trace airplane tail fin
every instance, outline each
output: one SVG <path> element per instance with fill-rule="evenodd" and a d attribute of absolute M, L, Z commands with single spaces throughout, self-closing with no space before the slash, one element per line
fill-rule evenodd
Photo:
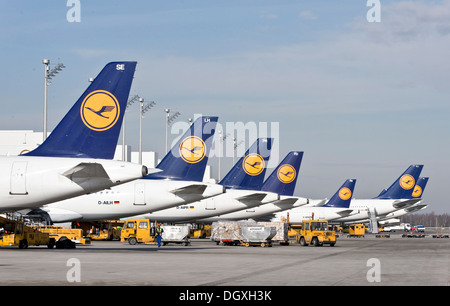
<path fill-rule="evenodd" d="M 272 148 L 273 138 L 258 138 L 255 142 L 247 151 L 227 174 L 219 183 L 227 188 L 253 190 L 259 190 L 262 186 L 266 169 L 266 165 L 270 157 L 270 152 Z"/>
<path fill-rule="evenodd" d="M 412 193 L 412 198 L 421 198 L 421 196 L 422 196 L 429 178 L 430 177 L 420 177 L 418 180 L 416 185 Z"/>
<path fill-rule="evenodd" d="M 288 154 L 278 166 L 265 181 L 262 187 L 261 191 L 267 191 L 276 193 L 280 195 L 293 196 L 295 188 L 299 170 L 304 152 L 293 151 Z"/>
<path fill-rule="evenodd" d="M 148 175 L 144 178 L 153 179 L 166 179 L 177 180 L 202 181 L 203 179 L 216 126 L 219 117 L 207 116 L 203 116 L 196 119 L 190 127 L 166 155 L 161 162 L 157 165 L 157 169 L 160 169 L 164 171 Z"/>
<path fill-rule="evenodd" d="M 414 188 L 424 165 L 411 165 L 388 189 L 381 192 L 379 196 L 376 197 L 376 199 L 411 199 Z"/>
<path fill-rule="evenodd" d="M 356 179 L 348 179 L 333 196 L 323 207 L 349 208 L 351 200 L 353 193 L 354 187 L 356 183 Z"/>
<path fill-rule="evenodd" d="M 112 159 L 115 152 L 125 110 L 137 62 L 112 62 L 107 64 L 45 141 L 36 149 L 25 154 L 31 156 L 74 157 L 84 157 L 91 158 Z"/>

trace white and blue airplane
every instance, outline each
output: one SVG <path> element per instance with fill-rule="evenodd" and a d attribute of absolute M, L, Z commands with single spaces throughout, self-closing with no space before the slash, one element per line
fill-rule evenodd
<path fill-rule="evenodd" d="M 115 62 L 107 64 L 45 141 L 34 150 L 23 155 L 15 156 L 0 156 L 0 167 L 3 171 L 0 177 L 0 212 L 11 211 L 41 206 L 45 204 L 105 189 L 137 179 L 148 174 L 148 169 L 142 165 L 112 160 L 115 151 L 123 117 L 137 62 Z"/>
<path fill-rule="evenodd" d="M 262 191 L 272 192 L 279 195 L 280 199 L 269 203 L 237 211 L 209 217 L 201 219 L 202 222 L 229 221 L 252 219 L 255 220 L 262 217 L 273 214 L 277 212 L 286 210 L 305 205 L 309 203 L 309 199 L 306 198 L 293 196 L 299 172 L 300 167 L 304 152 L 298 151 L 290 151 L 264 182 L 261 188 Z"/>
<path fill-rule="evenodd" d="M 270 218 L 270 221 L 280 221 L 285 220 L 290 224 L 301 224 L 305 220 L 325 220 L 329 221 L 348 215 L 352 210 L 348 209 L 352 200 L 356 179 L 347 179 L 344 183 L 332 197 L 322 206 L 301 206 L 275 213 L 274 217 Z"/>
<path fill-rule="evenodd" d="M 201 200 L 224 193 L 226 189 L 221 185 L 203 182 L 204 174 L 218 117 L 204 116 L 196 119 L 190 127 L 155 168 L 163 171 L 157 173 L 153 173 L 135 181 L 98 192 L 49 204 L 27 213 L 32 216 L 40 216 L 50 223 L 61 223 L 75 221 L 92 221 L 96 220 L 125 218 L 139 214 L 148 213 Z"/>
<path fill-rule="evenodd" d="M 186 222 L 210 222 L 208 218 L 223 214 L 258 206 L 264 204 L 270 203 L 281 198 L 277 193 L 261 190 L 266 170 L 266 164 L 269 159 L 272 146 L 272 138 L 259 138 L 254 143 L 227 174 L 218 185 L 226 187 L 226 193 L 213 197 L 186 205 L 182 205 L 168 209 L 158 211 L 133 217 L 138 218 L 145 218 L 162 222 L 171 222 L 175 223 Z"/>
<path fill-rule="evenodd" d="M 399 218 L 404 215 L 422 210 L 427 208 L 427 204 L 422 203 L 422 199 L 420 201 L 412 205 L 405 208 L 400 209 L 393 212 L 389 213 L 382 218 L 380 218 L 379 223 L 383 225 L 391 224 L 400 223 Z M 427 183 L 429 178 L 427 177 L 420 177 L 412 193 L 412 199 L 421 199 Z M 369 220 L 364 220 L 367 221 Z"/>
<path fill-rule="evenodd" d="M 289 218 L 290 222 L 300 223 L 302 218 L 306 219 L 310 218 L 314 215 L 315 219 L 327 220 L 336 223 L 349 223 L 370 222 L 375 221 L 395 211 L 406 208 L 420 201 L 420 198 L 412 198 L 413 187 L 414 187 L 424 165 L 412 165 L 387 189 L 382 191 L 379 196 L 373 199 L 355 199 L 350 198 L 349 206 L 338 208 L 328 208 L 323 204 L 332 201 L 320 200 L 310 201 L 310 204 L 281 212 L 277 213 L 271 220 L 276 221 Z"/>

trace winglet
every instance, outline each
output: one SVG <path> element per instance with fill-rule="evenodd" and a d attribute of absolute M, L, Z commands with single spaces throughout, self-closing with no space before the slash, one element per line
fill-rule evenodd
<path fill-rule="evenodd" d="M 411 165 L 387 190 L 383 191 L 380 195 L 375 198 L 377 199 L 411 199 L 414 188 L 424 165 Z"/>
<path fill-rule="evenodd" d="M 196 119 L 190 127 L 166 155 L 163 159 L 157 166 L 157 168 L 163 170 L 162 172 L 148 175 L 143 179 L 166 179 L 177 180 L 202 181 L 206 167 L 218 117 L 212 116 L 203 116 Z"/>
<path fill-rule="evenodd" d="M 288 153 L 284 159 L 265 181 L 262 187 L 261 191 L 267 191 L 276 193 L 280 195 L 293 196 L 295 188 L 299 170 L 304 152 L 294 151 Z"/>
<path fill-rule="evenodd" d="M 325 207 L 349 208 L 351 200 L 353 193 L 354 187 L 356 183 L 356 179 L 348 179 L 326 204 L 322 206 Z"/>
<path fill-rule="evenodd" d="M 39 147 L 24 155 L 35 156 L 74 157 L 112 159 L 115 152 L 125 110 L 137 62 L 112 62 L 107 64 L 45 141 Z"/>
<path fill-rule="evenodd" d="M 240 159 L 222 180 L 219 184 L 223 185 L 227 188 L 253 190 L 260 190 L 262 186 L 266 169 L 266 165 L 270 157 L 270 153 L 272 146 L 273 138 L 258 138 L 255 142 Z"/>

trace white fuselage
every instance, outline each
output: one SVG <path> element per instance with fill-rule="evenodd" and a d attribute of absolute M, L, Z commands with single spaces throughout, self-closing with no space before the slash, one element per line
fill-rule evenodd
<path fill-rule="evenodd" d="M 66 199 L 101 190 L 140 178 L 144 175 L 142 165 L 110 160 L 79 158 L 45 157 L 29 156 L 5 156 L 0 158 L 0 167 L 3 171 L 0 177 L 0 211 L 16 210 L 41 206 L 45 204 Z"/>
<path fill-rule="evenodd" d="M 399 209 L 392 205 L 402 200 L 380 199 L 352 199 L 349 208 L 344 208 L 304 206 L 291 209 L 276 214 L 273 220 L 279 220 L 283 218 L 287 218 L 289 213 L 289 222 L 293 224 L 298 224 L 305 220 L 313 218 L 317 220 L 324 220 L 338 222 L 361 222 L 364 220 L 369 220 L 371 211 L 376 214 L 377 218 L 381 218 Z"/>
<path fill-rule="evenodd" d="M 41 208 L 48 213 L 53 222 L 57 223 L 78 220 L 92 220 L 122 218 L 133 216 L 139 214 L 147 213 L 197 201 L 223 193 L 224 189 L 222 185 L 198 182 L 144 179 L 140 179 L 132 182 L 95 193 L 50 204 Z M 183 193 L 174 191 L 191 185 L 200 186 L 206 186 L 203 192 L 196 193 L 192 192 Z"/>
<path fill-rule="evenodd" d="M 255 219 L 282 211 L 290 209 L 304 205 L 308 203 L 308 199 L 299 197 L 287 196 L 280 196 L 280 199 L 271 203 L 266 204 L 255 207 L 249 208 L 242 210 L 224 214 L 214 217 L 215 221 L 224 220 L 228 220 L 232 221 L 250 219 Z"/>
<path fill-rule="evenodd" d="M 150 214 L 146 214 L 138 217 L 146 218 L 160 222 L 212 222 L 213 217 L 224 214 L 257 206 L 263 204 L 269 203 L 278 200 L 279 196 L 275 193 L 259 191 L 232 189 L 227 189 L 226 193 L 207 199 L 186 205 L 179 206 L 168 209 L 154 212 Z M 251 195 L 260 195 L 259 199 L 251 199 Z"/>

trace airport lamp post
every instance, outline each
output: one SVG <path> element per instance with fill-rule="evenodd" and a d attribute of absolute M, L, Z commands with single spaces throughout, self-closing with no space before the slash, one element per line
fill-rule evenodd
<path fill-rule="evenodd" d="M 144 107 L 144 103 L 143 105 L 144 99 L 140 97 L 138 99 L 140 103 L 140 123 L 139 142 L 139 163 L 142 164 L 142 119 L 144 114 L 153 107 L 156 103 L 153 101 L 152 101 Z"/>
<path fill-rule="evenodd" d="M 47 133 L 47 93 L 48 77 L 48 73 L 50 60 L 46 59 L 43 59 L 42 62 L 45 66 L 44 67 L 45 72 L 44 75 L 44 108 L 43 127 L 43 141 L 45 141 Z"/>
<path fill-rule="evenodd" d="M 43 133 L 43 141 L 45 141 L 47 137 L 47 87 L 51 84 L 50 80 L 65 67 L 63 63 L 58 63 L 50 72 L 50 60 L 48 59 L 43 59 L 42 62 L 44 65 L 45 72 L 44 73 L 44 102 Z"/>
<path fill-rule="evenodd" d="M 125 161 L 126 161 L 125 154 L 126 154 L 125 147 L 125 136 L 126 132 L 125 127 L 126 126 L 125 119 L 126 112 L 128 109 L 139 97 L 138 95 L 134 95 L 127 103 L 127 104 L 126 108 L 124 112 L 124 116 L 122 126 L 123 127 L 122 134 L 122 160 Z"/>
<path fill-rule="evenodd" d="M 139 141 L 139 164 L 142 164 L 142 125 L 143 107 L 143 103 L 144 99 L 143 98 L 139 98 L 140 106 L 140 117 L 139 115 L 140 123 Z"/>
<path fill-rule="evenodd" d="M 233 137 L 233 167 L 235 163 L 235 155 L 237 146 L 236 143 L 236 137 Z"/>
<path fill-rule="evenodd" d="M 221 160 L 222 142 L 222 131 L 220 130 L 218 131 L 219 137 L 219 141 L 218 160 L 218 181 L 220 181 L 221 177 Z"/>
<path fill-rule="evenodd" d="M 170 114 L 169 116 L 170 110 L 171 109 L 165 109 L 166 114 L 165 135 L 166 133 L 165 138 L 165 143 L 166 155 L 168 152 L 168 123 L 169 125 L 168 121 Z"/>

